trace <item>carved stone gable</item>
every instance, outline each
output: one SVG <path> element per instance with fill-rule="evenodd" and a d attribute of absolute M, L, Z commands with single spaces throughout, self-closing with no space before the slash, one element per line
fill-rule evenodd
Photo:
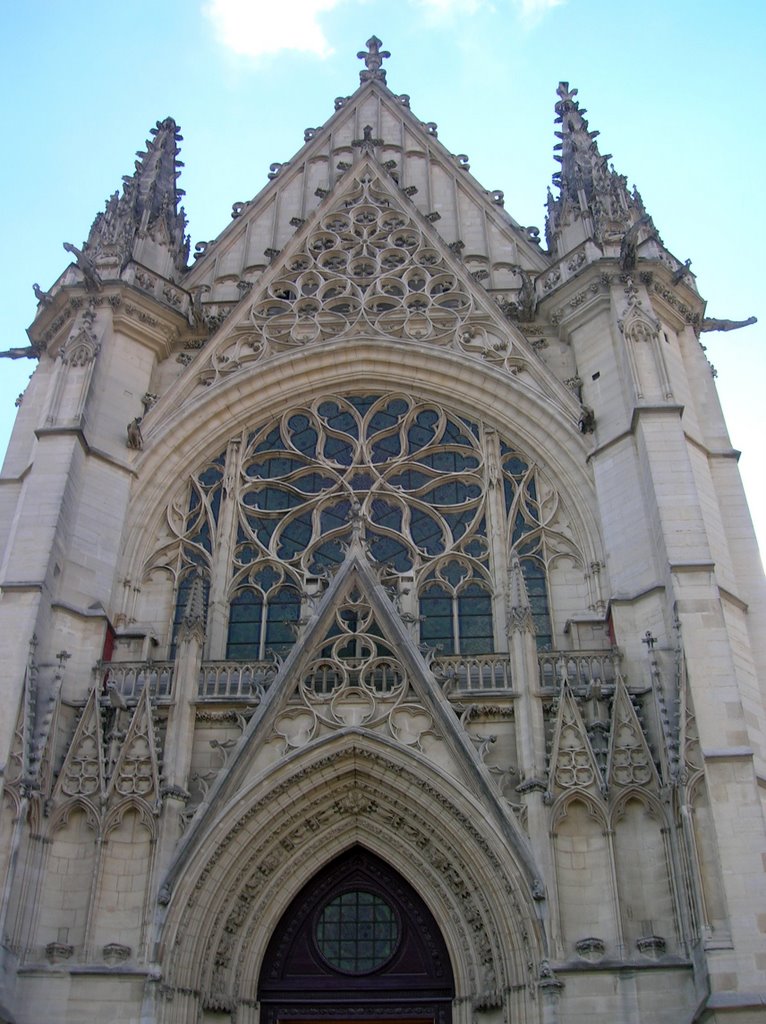
<path fill-rule="evenodd" d="M 332 580 L 297 643 L 283 662 L 222 771 L 207 793 L 205 804 L 191 823 L 185 839 L 185 851 L 193 849 L 197 836 L 203 836 L 211 824 L 209 819 L 235 795 L 266 779 L 275 757 L 266 755 L 267 749 L 298 766 L 296 755 L 310 757 L 319 745 L 340 735 L 343 743 L 352 743 L 352 734 L 363 733 L 423 763 L 423 757 L 435 768 L 463 781 L 472 791 L 483 792 L 488 814 L 494 817 L 523 844 L 518 826 L 500 796 L 476 746 L 455 713 L 368 560 L 356 526 L 345 561 Z"/>
<path fill-rule="evenodd" d="M 383 168 L 370 158 L 348 172 L 346 182 L 298 233 L 281 258 L 269 270 L 263 285 L 252 293 L 248 313 L 226 328 L 227 340 L 214 347 L 198 372 L 198 380 L 209 387 L 252 363 L 285 351 L 343 338 L 376 337 L 441 346 L 516 372 L 530 358 L 525 341 L 513 332 L 468 273 L 457 267 L 444 242 L 404 195 Z"/>
<path fill-rule="evenodd" d="M 603 793 L 603 779 L 591 746 L 586 727 L 569 683 L 565 678 L 560 695 L 550 760 L 549 793 L 577 789 L 597 793 Z"/>
<path fill-rule="evenodd" d="M 658 788 L 659 781 L 654 763 L 640 722 L 623 679 L 618 675 L 612 707 L 612 719 L 607 770 L 607 782 L 610 787 L 636 786 Z"/>
<path fill-rule="evenodd" d="M 150 802 L 158 797 L 159 787 L 159 772 L 151 705 L 147 688 L 145 688 L 137 705 L 122 747 L 116 761 L 108 787 L 108 798 L 114 800 L 130 796 L 138 796 Z"/>
<path fill-rule="evenodd" d="M 69 797 L 80 796 L 97 799 L 104 794 L 105 784 L 104 753 L 101 718 L 96 689 L 91 693 L 80 718 L 60 772 L 54 791 L 54 797 Z"/>

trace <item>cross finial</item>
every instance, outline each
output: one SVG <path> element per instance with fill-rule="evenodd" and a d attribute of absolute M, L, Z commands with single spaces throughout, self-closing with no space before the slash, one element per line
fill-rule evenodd
<path fill-rule="evenodd" d="M 377 80 L 385 84 L 386 80 L 386 71 L 382 69 L 382 62 L 391 56 L 390 52 L 381 50 L 382 41 L 373 35 L 366 43 L 367 51 L 360 51 L 356 56 L 365 62 L 366 70 L 360 72 L 360 82 L 364 83 L 368 81 Z"/>

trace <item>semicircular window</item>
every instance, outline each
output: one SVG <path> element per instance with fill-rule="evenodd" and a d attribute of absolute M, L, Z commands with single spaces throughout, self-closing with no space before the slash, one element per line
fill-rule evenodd
<path fill-rule="evenodd" d="M 334 969 L 348 974 L 367 974 L 383 966 L 395 953 L 399 940 L 399 924 L 393 908 L 381 896 L 367 891 L 354 889 L 336 896 L 325 905 L 318 916 L 315 929 L 316 946 L 324 960 Z"/>

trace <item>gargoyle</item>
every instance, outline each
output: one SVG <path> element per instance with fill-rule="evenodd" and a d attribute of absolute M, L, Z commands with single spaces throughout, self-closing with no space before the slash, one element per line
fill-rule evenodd
<path fill-rule="evenodd" d="M 101 289 L 102 283 L 94 264 L 86 254 L 71 243 L 65 242 L 63 244 L 64 249 L 75 257 L 76 264 L 82 273 L 85 280 L 86 289 L 97 291 Z"/>
<path fill-rule="evenodd" d="M 735 330 L 757 323 L 757 317 L 752 316 L 743 321 L 736 321 L 728 319 L 724 319 L 704 318 L 700 326 L 700 332 L 728 331 Z"/>

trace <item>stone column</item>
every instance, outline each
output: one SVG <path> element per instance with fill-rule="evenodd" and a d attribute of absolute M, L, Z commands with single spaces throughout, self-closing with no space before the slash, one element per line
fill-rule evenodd
<path fill-rule="evenodd" d="M 178 630 L 176 659 L 173 682 L 173 701 L 168 718 L 164 755 L 164 765 L 161 793 L 163 804 L 158 847 L 157 878 L 161 883 L 182 831 L 183 813 L 189 798 L 188 779 L 192 755 L 195 724 L 195 713 L 199 679 L 205 640 L 205 616 L 203 580 L 198 574 L 192 584 L 184 616 Z"/>
<path fill-rule="evenodd" d="M 518 555 L 512 554 L 510 570 L 510 604 L 508 618 L 508 631 L 512 682 L 515 695 L 514 705 L 519 779 L 516 789 L 526 810 L 528 835 L 544 881 L 550 886 L 553 877 L 550 850 L 548 815 L 543 799 L 547 787 L 545 761 L 545 741 L 542 706 L 539 694 L 539 671 L 533 617 Z"/>

